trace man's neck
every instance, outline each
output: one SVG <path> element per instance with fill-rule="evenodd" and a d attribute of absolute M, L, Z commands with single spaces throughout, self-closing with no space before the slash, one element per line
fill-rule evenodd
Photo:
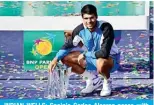
<path fill-rule="evenodd" d="M 94 32 L 96 27 L 95 28 L 89 29 L 87 29 L 91 32 Z"/>

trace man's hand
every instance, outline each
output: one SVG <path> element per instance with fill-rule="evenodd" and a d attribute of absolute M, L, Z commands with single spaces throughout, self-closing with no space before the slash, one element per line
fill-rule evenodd
<path fill-rule="evenodd" d="M 48 66 L 48 71 L 51 72 L 52 72 L 55 67 L 56 66 L 58 61 L 57 58 L 54 58 L 50 63 Z"/>
<path fill-rule="evenodd" d="M 81 53 L 78 57 L 78 62 L 80 65 L 80 60 L 83 59 L 84 59 L 84 55 L 82 54 Z"/>

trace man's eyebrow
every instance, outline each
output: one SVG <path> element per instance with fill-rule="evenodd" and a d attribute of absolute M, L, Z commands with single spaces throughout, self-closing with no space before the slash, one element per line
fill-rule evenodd
<path fill-rule="evenodd" d="M 95 17 L 84 17 L 84 19 L 93 18 Z"/>

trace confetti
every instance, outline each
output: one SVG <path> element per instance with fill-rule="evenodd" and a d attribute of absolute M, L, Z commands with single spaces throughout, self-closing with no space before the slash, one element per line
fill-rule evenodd
<path fill-rule="evenodd" d="M 15 56 L 12 54 L 8 54 L 8 56 Z"/>

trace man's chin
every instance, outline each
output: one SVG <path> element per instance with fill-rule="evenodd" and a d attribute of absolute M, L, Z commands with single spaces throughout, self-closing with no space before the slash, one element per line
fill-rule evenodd
<path fill-rule="evenodd" d="M 89 29 L 93 28 L 93 26 L 88 26 Z"/>
<path fill-rule="evenodd" d="M 93 27 L 86 27 L 89 29 L 93 29 Z"/>

